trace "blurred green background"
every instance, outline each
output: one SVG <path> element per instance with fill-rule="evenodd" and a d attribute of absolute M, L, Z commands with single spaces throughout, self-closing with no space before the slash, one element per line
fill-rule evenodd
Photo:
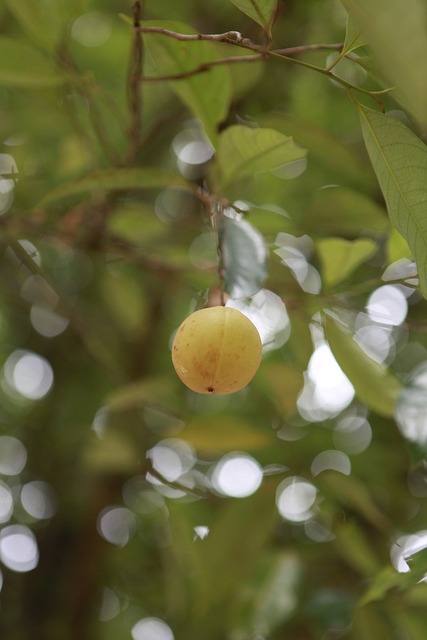
<path fill-rule="evenodd" d="M 427 523 L 425 449 L 427 439 L 426 304 L 416 288 L 416 270 L 407 244 L 391 225 L 364 145 L 357 108 L 341 83 L 291 60 L 327 69 L 354 28 L 361 43 L 333 68 L 342 79 L 368 90 L 387 88 L 387 69 L 378 68 L 340 1 L 255 2 L 262 15 L 275 16 L 271 48 L 306 47 L 301 53 L 253 62 L 221 64 L 179 81 L 143 81 L 139 78 L 185 73 L 206 62 L 255 52 L 220 42 L 180 42 L 159 34 L 134 34 L 132 19 L 184 33 L 220 34 L 234 29 L 260 46 L 268 41 L 260 23 L 245 12 L 251 2 L 226 0 L 142 2 L 139 14 L 130 0 L 4 0 L 0 9 L 0 636 L 8 640 L 311 640 L 366 639 L 426 640 Z M 185 389 L 171 368 L 170 345 L 176 328 L 189 313 L 218 298 L 217 241 L 211 219 L 222 222 L 226 208 L 226 288 L 264 332 L 265 357 L 250 386 L 231 396 L 202 396 Z M 227 130 L 236 125 L 277 131 L 308 151 L 304 159 L 261 172 L 240 168 L 234 180 L 226 178 L 240 157 L 239 139 L 226 148 Z M 405 102 L 382 95 L 383 108 L 420 135 L 423 126 Z M 361 102 L 376 110 L 373 98 L 353 92 Z M 242 221 L 233 206 L 250 212 Z"/>

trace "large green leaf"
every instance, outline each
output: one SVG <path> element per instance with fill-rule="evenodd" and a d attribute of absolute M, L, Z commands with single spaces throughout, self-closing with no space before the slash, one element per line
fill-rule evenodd
<path fill-rule="evenodd" d="M 303 221 L 304 228 L 309 234 L 328 235 L 342 235 L 349 238 L 358 237 L 363 233 L 376 234 L 383 234 L 390 228 L 390 222 L 385 209 L 377 204 L 374 200 L 359 192 L 341 187 L 322 188 L 315 197 L 306 217 Z"/>
<path fill-rule="evenodd" d="M 47 49 L 51 50 L 60 41 L 68 21 L 73 10 L 72 3 L 64 3 L 53 0 L 39 0 L 35 2 L 32 0 L 20 0 L 17 2 L 14 0 L 5 0 L 5 3 L 9 9 L 31 40 Z M 74 6 L 74 11 L 78 9 Z"/>
<path fill-rule="evenodd" d="M 368 40 L 380 70 L 395 89 L 396 96 L 406 110 L 410 112 L 425 130 L 427 124 L 427 66 L 423 63 L 427 58 L 427 8 L 424 0 L 374 0 L 345 0 L 344 3 Z"/>
<path fill-rule="evenodd" d="M 338 364 L 354 386 L 357 397 L 369 408 L 381 415 L 388 417 L 393 417 L 397 398 L 402 388 L 401 383 L 394 374 L 382 365 L 371 359 L 358 345 L 351 335 L 341 328 L 330 315 L 325 314 L 323 320 L 326 339 Z"/>
<path fill-rule="evenodd" d="M 322 267 L 322 274 L 324 282 L 327 287 L 332 287 L 343 281 L 359 266 L 367 259 L 374 254 L 377 249 L 377 245 L 371 238 L 361 238 L 353 241 L 349 241 L 342 238 L 332 237 L 318 240 L 316 244 L 317 251 L 319 255 Z"/>
<path fill-rule="evenodd" d="M 46 195 L 38 205 L 42 207 L 64 198 L 89 192 L 95 190 L 103 190 L 107 191 L 120 190 L 131 190 L 162 189 L 171 186 L 176 186 L 190 189 L 191 185 L 178 174 L 164 169 L 148 167 L 150 168 L 120 168 L 95 172 L 73 181 L 62 184 L 55 188 Z"/>
<path fill-rule="evenodd" d="M 277 0 L 231 0 L 239 9 L 263 27 L 264 30 L 270 33 L 272 20 L 277 4 Z"/>
<path fill-rule="evenodd" d="M 54 86 L 63 83 L 67 80 L 67 75 L 59 72 L 49 58 L 45 56 L 25 41 L 18 39 L 2 36 L 0 39 L 0 84 L 3 84 L 26 88 Z"/>
<path fill-rule="evenodd" d="M 268 253 L 263 236 L 246 220 L 235 220 L 228 218 L 224 218 L 222 229 L 223 233 L 222 248 L 225 273 L 225 288 L 231 297 L 235 299 L 253 295 L 260 289 L 267 275 L 267 263 Z"/>
<path fill-rule="evenodd" d="M 360 114 L 363 133 L 367 149 L 376 175 L 384 196 L 392 223 L 407 241 L 417 263 L 421 292 L 427 298 L 427 219 L 426 212 L 427 190 L 427 147 L 417 136 L 398 120 L 360 105 Z"/>
<path fill-rule="evenodd" d="M 217 159 L 222 177 L 222 186 L 224 187 L 242 178 L 260 172 L 270 171 L 280 166 L 294 162 L 306 156 L 306 150 L 295 144 L 292 138 L 272 129 L 258 128 L 252 128 L 241 125 L 234 125 L 229 127 L 220 135 Z"/>
<path fill-rule="evenodd" d="M 187 107 L 201 122 L 209 139 L 215 147 L 218 125 L 226 118 L 230 104 L 232 91 L 231 77 L 226 65 L 217 65 L 206 71 L 198 73 L 189 77 L 171 82 L 173 90 Z M 193 71 L 205 63 L 214 62 L 220 59 L 213 43 L 202 41 L 182 41 L 156 33 L 152 34 L 146 33 L 144 37 L 144 42 L 157 70 L 157 75 L 162 76 L 177 75 Z M 154 22 L 148 21 L 143 24 L 148 27 L 154 26 L 180 33 L 191 34 L 197 33 L 192 28 L 185 24 L 177 22 Z"/>

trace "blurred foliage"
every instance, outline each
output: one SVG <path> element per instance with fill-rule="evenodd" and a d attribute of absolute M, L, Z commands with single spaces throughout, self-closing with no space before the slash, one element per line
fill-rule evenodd
<path fill-rule="evenodd" d="M 9 640 L 200 640 L 309 640 L 424 639 L 427 620 L 427 503 L 427 363 L 426 301 L 427 230 L 426 201 L 426 8 L 422 0 L 329 1 L 219 0 L 188 1 L 6 0 L 0 8 L 0 636 Z M 231 396 L 202 396 L 185 390 L 172 369 L 170 347 L 174 332 L 188 313 L 226 298 L 252 318 L 262 335 L 265 353 L 259 372 L 248 387 Z"/>

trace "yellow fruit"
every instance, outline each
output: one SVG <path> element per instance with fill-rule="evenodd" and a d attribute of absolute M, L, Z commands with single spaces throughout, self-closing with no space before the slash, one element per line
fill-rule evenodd
<path fill-rule="evenodd" d="M 239 311 L 229 307 L 215 306 L 197 311 L 184 320 L 176 333 L 172 348 L 172 361 L 178 375 L 184 384 L 191 389 L 200 393 L 225 394 L 232 393 L 239 390 L 248 384 L 255 374 L 260 364 L 262 353 L 261 339 L 257 329 L 249 319 Z"/>

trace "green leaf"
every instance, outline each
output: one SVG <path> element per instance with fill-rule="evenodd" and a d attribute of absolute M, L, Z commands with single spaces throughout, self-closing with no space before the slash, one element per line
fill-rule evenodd
<path fill-rule="evenodd" d="M 270 492 L 264 482 L 264 486 L 249 498 L 229 502 L 221 511 L 216 518 L 209 534 L 200 547 L 204 580 L 206 587 L 206 597 L 205 604 L 207 608 L 226 605 L 237 587 L 245 583 L 254 566 L 263 547 L 271 532 L 272 524 L 277 514 L 274 501 Z"/>
<path fill-rule="evenodd" d="M 388 263 L 390 264 L 394 262 L 403 258 L 408 258 L 409 260 L 412 256 L 411 252 L 406 241 L 400 233 L 394 228 L 393 228 L 390 233 L 387 243 L 387 253 Z"/>
<path fill-rule="evenodd" d="M 427 198 L 427 147 L 417 136 L 398 120 L 360 105 L 361 123 L 366 146 L 376 175 L 385 199 L 390 217 L 393 224 L 406 240 L 414 256 L 418 270 L 422 294 L 427 298 L 427 217 L 425 213 L 425 205 Z"/>
<path fill-rule="evenodd" d="M 427 124 L 427 66 L 421 62 L 427 60 L 427 10 L 425 0 L 374 0 L 344 0 L 345 5 L 367 39 L 373 52 L 379 69 L 395 89 L 394 93 L 404 108 L 412 114 L 425 131 Z"/>
<path fill-rule="evenodd" d="M 358 572 L 363 577 L 370 578 L 377 573 L 381 566 L 378 558 L 371 544 L 371 539 L 367 536 L 363 527 L 355 520 L 348 519 L 336 528 L 334 532 L 336 535 L 334 542 L 335 547 L 341 555 L 345 562 Z"/>
<path fill-rule="evenodd" d="M 335 501 L 340 505 L 360 515 L 380 531 L 388 531 L 390 526 L 388 521 L 378 507 L 369 490 L 368 486 L 353 476 L 347 476 L 337 472 L 331 471 L 325 471 L 315 479 L 321 493 Z"/>
<path fill-rule="evenodd" d="M 198 73 L 192 76 L 171 82 L 172 89 L 191 112 L 200 120 L 211 143 L 216 146 L 218 125 L 226 118 L 231 100 L 232 92 L 231 76 L 226 65 L 217 65 L 206 71 Z M 212 43 L 203 41 L 182 41 L 156 33 L 154 34 L 144 34 L 144 43 L 153 60 L 158 76 L 176 75 L 193 71 L 202 64 L 219 60 L 216 48 Z M 192 28 L 183 23 L 166 21 L 160 22 L 147 21 L 142 24 L 148 27 L 152 26 L 161 27 L 179 33 L 192 34 L 196 33 Z"/>
<path fill-rule="evenodd" d="M 309 234 L 334 235 L 343 235 L 347 237 L 359 237 L 362 233 L 377 234 L 383 234 L 389 229 L 390 225 L 386 210 L 378 205 L 375 201 L 361 193 L 340 187 L 329 187 L 319 191 L 306 217 L 303 221 L 304 227 Z"/>
<path fill-rule="evenodd" d="M 223 234 L 222 243 L 222 249 L 225 274 L 225 289 L 232 298 L 236 299 L 251 296 L 259 290 L 267 276 L 267 266 L 268 252 L 262 235 L 246 220 L 235 220 L 225 217 L 223 221 L 222 230 Z"/>
<path fill-rule="evenodd" d="M 267 447 L 274 443 L 274 436 L 266 430 L 261 430 L 249 422 L 233 415 L 221 414 L 220 421 L 217 416 L 206 416 L 193 418 L 186 426 L 179 436 L 182 439 L 192 444 L 195 449 L 202 452 L 211 451 L 215 451 L 228 452 L 237 450 L 252 451 Z"/>
<path fill-rule="evenodd" d="M 375 577 L 359 601 L 360 606 L 364 606 L 371 603 L 384 598 L 390 589 L 394 588 L 398 585 L 400 578 L 400 574 L 391 566 L 387 566 L 377 573 Z"/>
<path fill-rule="evenodd" d="M 254 630 L 264 637 L 270 637 L 272 632 L 292 616 L 298 604 L 302 569 L 301 562 L 296 552 L 280 552 L 265 554 L 259 558 L 256 569 L 252 578 L 246 585 L 243 601 L 238 616 L 236 638 L 242 639 L 251 637 Z"/>
<path fill-rule="evenodd" d="M 49 58 L 45 56 L 26 42 L 19 39 L 2 36 L 0 39 L 0 84 L 4 84 L 18 87 L 27 88 L 44 87 L 55 86 L 64 83 L 67 79 L 67 75 L 59 72 Z"/>
<path fill-rule="evenodd" d="M 368 238 L 363 238 L 351 241 L 340 238 L 326 238 L 317 241 L 316 245 L 322 267 L 322 273 L 325 285 L 328 287 L 332 287 L 345 280 L 354 270 L 375 253 L 378 248 L 376 242 Z"/>
<path fill-rule="evenodd" d="M 366 45 L 367 41 L 363 34 L 361 33 L 360 29 L 354 22 L 350 14 L 347 19 L 345 40 L 344 45 L 342 50 L 342 54 L 345 55 L 358 48 Z"/>
<path fill-rule="evenodd" d="M 349 14 L 347 20 L 345 40 L 341 51 L 334 59 L 332 63 L 328 66 L 328 70 L 331 70 L 339 64 L 347 54 L 358 48 L 367 44 L 366 40 L 362 34 L 359 28 L 353 21 L 351 16 Z"/>
<path fill-rule="evenodd" d="M 402 384 L 392 372 L 369 357 L 358 345 L 351 335 L 341 328 L 331 316 L 325 314 L 323 320 L 326 339 L 338 364 L 354 386 L 357 397 L 369 408 L 381 415 L 387 417 L 393 417 L 397 398 L 402 388 Z"/>
<path fill-rule="evenodd" d="M 158 168 L 146 167 L 148 168 L 120 168 L 95 172 L 86 176 L 58 186 L 48 193 L 37 206 L 43 207 L 56 201 L 71 196 L 78 195 L 96 190 L 114 191 L 112 190 L 133 190 L 162 189 L 171 186 L 176 186 L 184 188 L 191 189 L 191 184 L 174 172 Z"/>
<path fill-rule="evenodd" d="M 364 605 L 385 598 L 388 592 L 392 589 L 397 589 L 404 591 L 414 586 L 427 575 L 427 549 L 425 548 L 412 555 L 407 561 L 410 566 L 410 571 L 400 573 L 390 566 L 386 567 L 376 575 L 374 580 L 360 600 L 360 605 Z"/>
<path fill-rule="evenodd" d="M 352 640 L 365 640 L 368 638 L 392 638 L 396 629 L 391 626 L 390 621 L 383 611 L 376 608 L 367 606 L 368 607 L 359 607 L 355 608 L 352 618 L 352 631 L 351 636 Z"/>
<path fill-rule="evenodd" d="M 365 162 L 355 153 L 351 145 L 346 144 L 333 135 L 320 125 L 300 116 L 286 113 L 269 113 L 265 115 L 260 114 L 256 121 L 263 127 L 271 128 L 293 137 L 302 146 L 308 150 L 311 166 L 315 161 L 329 176 L 331 171 L 345 177 L 347 185 L 351 179 L 351 182 L 366 189 L 371 183 L 375 184 Z"/>
<path fill-rule="evenodd" d="M 57 2 L 56 0 L 39 0 L 35 2 L 32 0 L 20 0 L 17 2 L 14 0 L 5 0 L 6 5 L 31 40 L 51 51 L 60 40 L 72 12 L 68 3 Z"/>
<path fill-rule="evenodd" d="M 178 384 L 174 379 L 164 376 L 149 378 L 127 384 L 120 387 L 109 395 L 106 400 L 105 405 L 110 412 L 121 412 L 151 404 L 168 409 L 174 412 L 179 405 Z"/>
<path fill-rule="evenodd" d="M 118 473 L 131 473 L 137 470 L 140 459 L 138 451 L 129 435 L 125 433 L 119 433 L 111 429 L 107 429 L 105 433 L 101 437 L 91 434 L 83 451 L 82 458 L 82 462 L 85 467 L 92 472 L 109 474 Z"/>
<path fill-rule="evenodd" d="M 271 34 L 271 25 L 277 4 L 277 0 L 231 0 L 241 11 L 250 17 L 256 22 L 262 26 L 264 30 Z"/>
<path fill-rule="evenodd" d="M 294 162 L 306 156 L 306 150 L 295 144 L 292 138 L 272 129 L 252 128 L 241 125 L 234 125 L 229 127 L 220 135 L 217 159 L 222 176 L 222 188 L 240 179 L 261 172 L 273 170 L 280 166 Z"/>

